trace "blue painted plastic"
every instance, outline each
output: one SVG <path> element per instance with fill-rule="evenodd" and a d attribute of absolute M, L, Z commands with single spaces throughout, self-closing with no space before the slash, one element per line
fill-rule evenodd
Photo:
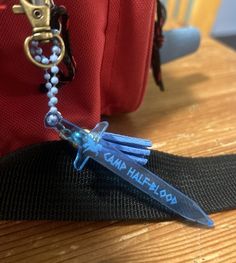
<path fill-rule="evenodd" d="M 108 127 L 108 123 L 104 126 L 104 130 L 102 133 L 102 138 L 105 140 L 109 140 L 110 144 L 114 147 L 128 155 L 133 161 L 137 162 L 141 165 L 145 165 L 148 161 L 148 156 L 150 155 L 150 151 L 148 147 L 152 146 L 152 142 L 149 140 L 117 134 L 105 132 L 106 128 Z M 57 131 L 62 138 L 69 141 L 77 148 L 79 148 L 83 142 L 82 139 L 83 137 L 88 135 L 89 131 L 86 131 L 83 129 L 63 118 L 59 113 L 51 112 L 46 115 L 45 120 L 45 126 L 53 128 Z M 93 130 L 93 136 L 95 141 L 96 126 Z M 54 121 L 56 117 L 57 121 Z M 100 139 L 101 134 L 98 138 Z"/>
<path fill-rule="evenodd" d="M 122 135 L 107 132 L 103 134 L 103 139 L 107 141 L 112 142 L 114 141 L 116 144 L 121 143 L 119 144 L 124 144 L 127 146 L 138 146 L 138 148 L 145 148 L 150 147 L 152 146 L 152 142 L 150 140 L 133 137 Z"/>

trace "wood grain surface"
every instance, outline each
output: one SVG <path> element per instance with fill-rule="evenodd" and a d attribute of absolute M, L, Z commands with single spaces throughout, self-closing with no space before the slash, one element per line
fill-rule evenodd
<path fill-rule="evenodd" d="M 0 262 L 25 262 L 29 263 L 46 262 L 80 262 L 120 263 L 133 262 L 190 262 L 194 263 L 211 262 L 217 263 L 236 262 L 236 210 L 211 215 L 216 225 L 214 229 L 200 229 L 174 221 L 170 222 L 153 223 L 91 222 L 82 223 L 70 222 L 0 222 Z M 165 93 L 160 92 L 150 77 L 148 90 L 143 104 L 137 112 L 130 114 L 117 116 L 110 118 L 111 130 L 135 136 L 147 137 L 153 140 L 155 149 L 186 156 L 208 156 L 231 153 L 236 153 L 236 52 L 225 47 L 209 39 L 204 39 L 200 50 L 191 56 L 169 64 L 163 67 L 163 73 L 166 89 Z"/>

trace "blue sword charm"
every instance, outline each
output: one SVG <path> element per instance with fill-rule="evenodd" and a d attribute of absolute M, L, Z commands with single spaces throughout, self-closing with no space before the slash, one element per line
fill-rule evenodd
<path fill-rule="evenodd" d="M 172 211 L 186 219 L 209 227 L 213 227 L 214 223 L 208 216 L 199 206 L 199 205 L 181 192 L 166 182 L 157 175 L 151 172 L 139 164 L 146 163 L 140 160 L 145 159 L 144 156 L 149 154 L 146 148 L 150 141 L 148 141 L 141 139 L 106 133 L 106 130 L 108 126 L 107 122 L 98 123 L 94 129 L 90 132 L 83 129 L 71 123 L 63 118 L 59 115 L 57 115 L 58 120 L 55 125 L 50 127 L 55 129 L 61 136 L 63 138 L 69 141 L 78 148 L 77 156 L 74 162 L 75 169 L 81 171 L 87 162 L 89 158 L 91 158 L 145 193 Z M 132 149 L 135 148 L 142 156 L 136 160 L 132 154 Z M 50 114 L 45 117 L 46 126 L 48 127 L 47 120 L 50 116 Z M 123 147 L 128 147 L 127 153 L 122 151 Z M 122 143 L 127 144 L 127 146 L 123 145 Z"/>

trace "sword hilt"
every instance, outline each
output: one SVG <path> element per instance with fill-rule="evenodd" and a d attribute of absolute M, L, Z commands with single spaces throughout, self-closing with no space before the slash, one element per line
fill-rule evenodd
<path fill-rule="evenodd" d="M 108 127 L 109 123 L 104 121 L 97 124 L 94 129 L 87 133 L 86 137 L 84 137 L 83 144 L 78 147 L 78 150 L 76 158 L 74 162 L 74 166 L 77 170 L 81 171 L 89 159 L 92 155 L 97 156 L 102 147 L 99 143 L 104 133 Z M 88 151 L 91 155 L 86 154 Z"/>

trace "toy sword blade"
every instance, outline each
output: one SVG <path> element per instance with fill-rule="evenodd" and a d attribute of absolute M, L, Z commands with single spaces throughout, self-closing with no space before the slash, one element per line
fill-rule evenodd
<path fill-rule="evenodd" d="M 99 122 L 91 132 L 85 130 L 77 126 L 63 118 L 60 115 L 54 116 L 46 115 L 45 122 L 46 126 L 49 127 L 47 119 L 53 117 L 57 118 L 55 125 L 50 127 L 57 131 L 63 139 L 65 139 L 72 143 L 78 150 L 74 165 L 75 169 L 81 171 L 89 159 L 91 158 L 114 173 L 154 199 L 175 213 L 190 221 L 206 226 L 211 227 L 215 224 L 213 222 L 208 216 L 200 207 L 199 205 L 177 189 L 172 186 L 157 175 L 148 170 L 139 164 L 137 159 L 132 158 L 136 155 L 134 150 L 134 156 L 132 154 L 132 149 L 136 149 L 138 151 L 146 150 L 144 146 L 148 141 L 146 142 L 141 139 L 119 135 L 106 133 L 106 130 L 108 126 L 107 122 Z M 128 147 L 127 153 L 119 147 Z M 141 146 L 137 143 L 140 142 Z"/>
<path fill-rule="evenodd" d="M 75 159 L 74 165 L 77 170 L 82 170 L 88 159 L 91 158 L 102 165 L 134 186 L 150 196 L 152 198 L 156 200 L 169 209 L 188 220 L 210 227 L 214 225 L 213 221 L 208 216 L 199 206 L 198 204 L 159 177 L 159 176 L 151 172 L 131 159 L 125 154 L 109 143 L 102 138 L 104 131 L 102 127 L 104 127 L 104 122 L 97 125 L 87 136 L 82 147 L 79 148 L 76 160 Z"/>

